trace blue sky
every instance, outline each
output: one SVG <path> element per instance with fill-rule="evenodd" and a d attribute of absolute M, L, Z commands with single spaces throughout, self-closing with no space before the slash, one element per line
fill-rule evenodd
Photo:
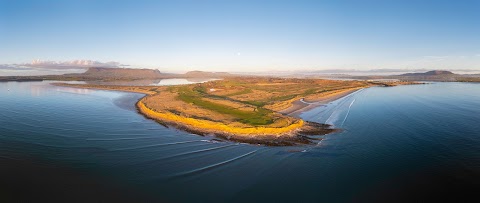
<path fill-rule="evenodd" d="M 136 67 L 158 68 L 162 70 L 176 72 L 196 69 L 218 71 L 300 70 L 325 69 L 432 68 L 455 69 L 480 69 L 480 1 L 405 0 L 349 1 L 258 0 L 188 1 L 167 1 L 61 0 L 24 1 L 18 0 L 0 0 L 0 64 L 25 63 L 35 59 L 62 61 L 81 59 L 104 61 L 116 61 Z"/>

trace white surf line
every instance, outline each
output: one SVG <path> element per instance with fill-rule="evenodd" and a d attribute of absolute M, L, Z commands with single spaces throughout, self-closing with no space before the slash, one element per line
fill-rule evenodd
<path fill-rule="evenodd" d="M 188 171 L 184 172 L 178 173 L 172 176 L 172 178 L 191 174 L 207 170 L 218 166 L 223 165 L 228 163 L 242 158 L 252 154 L 258 151 L 259 150 L 255 150 L 250 152 L 249 152 L 245 154 L 235 157 L 231 159 L 214 164 L 203 167 Z"/>
<path fill-rule="evenodd" d="M 327 124 L 329 123 L 327 122 L 331 119 L 329 118 L 332 118 L 333 114 L 337 111 L 334 110 L 338 107 L 336 107 L 332 110 L 332 114 L 330 114 L 330 115 L 325 122 Z M 332 124 L 333 126 L 333 123 Z"/>
<path fill-rule="evenodd" d="M 109 141 L 126 140 L 130 140 L 143 139 L 158 138 L 160 137 L 131 137 L 125 138 L 126 137 L 122 138 L 88 138 L 85 140 L 92 141 Z"/>
<path fill-rule="evenodd" d="M 347 118 L 349 114 L 351 108 L 353 104 L 356 100 L 357 99 L 354 99 L 351 104 L 350 104 L 346 115 L 341 125 L 342 127 Z"/>
<path fill-rule="evenodd" d="M 326 140 L 326 137 L 320 140 L 318 141 L 320 142 L 316 142 L 318 143 L 314 145 L 316 146 L 312 146 L 308 147 L 300 152 L 305 153 L 310 151 L 310 150 L 319 146 L 320 146 L 320 145 L 325 138 Z"/>
<path fill-rule="evenodd" d="M 362 89 L 359 89 L 353 92 L 349 93 L 348 94 L 337 99 L 335 99 L 332 101 L 331 102 L 338 100 L 339 99 L 351 97 L 353 95 L 363 90 L 364 90 L 364 88 L 360 88 Z M 301 98 L 299 101 L 305 104 L 319 104 L 319 103 L 323 104 L 325 102 L 320 101 L 316 102 L 308 102 L 304 101 L 304 98 Z M 330 102 L 328 102 L 324 104 L 330 103 Z"/>
<path fill-rule="evenodd" d="M 163 143 L 159 144 L 147 145 L 136 147 L 123 148 L 110 150 L 111 151 L 117 151 L 130 150 L 146 148 L 153 147 L 161 146 L 165 146 L 179 144 L 189 143 L 196 142 L 205 142 L 202 140 L 195 140 L 193 141 L 176 142 L 170 143 Z"/>
<path fill-rule="evenodd" d="M 363 88 L 360 89 L 355 91 L 345 96 L 331 102 L 328 103 L 331 103 L 337 101 L 338 101 L 343 104 L 345 99 L 348 98 L 352 97 L 354 95 L 359 92 L 363 91 L 365 89 Z M 340 105 L 341 104 L 337 104 L 333 107 L 331 115 L 329 116 L 325 122 L 326 123 L 328 124 L 328 122 L 332 116 L 336 111 L 336 110 Z M 320 111 L 319 115 L 321 113 Z"/>
<path fill-rule="evenodd" d="M 339 99 L 339 100 L 342 99 L 344 100 L 340 101 L 341 104 L 345 103 L 346 101 L 345 102 L 346 99 L 351 97 L 359 92 L 363 91 L 366 88 L 361 88 L 363 89 L 356 90 L 356 91 L 351 93 L 344 97 Z M 327 122 L 332 116 L 336 111 L 337 108 L 339 108 L 340 104 L 337 104 L 333 109 L 332 114 L 327 118 L 328 119 L 324 122 L 328 124 Z M 349 108 L 350 108 L 352 104 L 351 103 Z M 343 126 L 343 123 L 342 124 Z"/>
<path fill-rule="evenodd" d="M 169 156 L 157 159 L 154 161 L 168 159 L 176 157 L 181 156 L 192 154 L 203 152 L 219 149 L 225 148 L 233 146 L 235 146 L 238 144 L 229 144 L 231 145 L 226 145 L 222 146 L 209 148 L 203 149 L 192 151 L 176 154 Z"/>

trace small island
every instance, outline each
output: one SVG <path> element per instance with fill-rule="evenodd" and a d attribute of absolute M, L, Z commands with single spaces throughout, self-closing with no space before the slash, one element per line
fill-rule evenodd
<path fill-rule="evenodd" d="M 255 77 L 233 77 L 202 83 L 186 85 L 166 86 L 127 86 L 84 84 L 55 83 L 55 85 L 83 88 L 124 91 L 142 93 L 147 95 L 136 103 L 139 112 L 149 118 L 153 119 L 166 126 L 170 126 L 199 135 L 213 135 L 223 139 L 247 143 L 280 146 L 285 146 L 301 144 L 308 144 L 315 140 L 322 139 L 316 135 L 323 135 L 337 131 L 329 125 L 305 121 L 296 116 L 303 111 L 324 104 L 358 90 L 373 86 L 391 86 L 409 84 L 416 84 L 412 82 L 395 82 L 361 81 L 283 78 Z"/>

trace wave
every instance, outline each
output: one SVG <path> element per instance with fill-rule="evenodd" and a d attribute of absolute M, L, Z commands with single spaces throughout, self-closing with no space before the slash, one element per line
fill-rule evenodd
<path fill-rule="evenodd" d="M 346 120 L 348 116 L 352 106 L 356 100 L 357 99 L 354 99 L 349 106 L 348 109 L 347 113 L 343 121 L 342 122 L 341 126 L 343 126 L 343 125 Z"/>
<path fill-rule="evenodd" d="M 132 147 L 116 149 L 110 150 L 111 151 L 120 151 L 131 150 L 147 148 L 153 147 L 164 146 L 173 145 L 189 143 L 198 142 L 204 142 L 204 140 L 195 140 L 193 141 L 186 141 L 180 142 L 166 143 L 156 144 L 140 146 L 136 147 Z"/>
<path fill-rule="evenodd" d="M 242 158 L 250 155 L 258 151 L 256 150 L 255 150 L 239 156 L 238 156 L 228 160 L 213 164 L 199 168 L 188 171 L 178 173 L 171 176 L 171 178 L 186 176 L 190 175 L 204 171 L 220 166 L 234 161 L 238 160 Z"/>
<path fill-rule="evenodd" d="M 344 112 L 342 107 L 346 105 L 347 102 L 353 98 L 353 100 L 349 105 L 347 112 L 347 117 L 351 107 L 355 101 L 356 100 L 355 95 L 356 95 L 364 90 L 365 89 L 360 89 L 342 98 L 331 103 L 330 107 L 323 111 L 321 111 L 314 116 L 317 116 L 322 113 L 327 114 L 328 112 L 332 112 L 331 113 L 324 123 L 332 125 L 339 119 L 341 112 Z M 342 127 L 346 119 L 346 116 L 341 124 Z M 319 116 L 322 117 L 322 115 Z"/>
<path fill-rule="evenodd" d="M 132 137 L 116 138 L 88 138 L 85 140 L 90 141 L 112 141 L 127 140 L 131 140 L 144 139 L 148 139 L 159 138 L 156 136 L 151 136 L 149 137 Z"/>
<path fill-rule="evenodd" d="M 182 156 L 193 154 L 209 151 L 225 148 L 237 145 L 238 144 L 232 144 L 228 145 L 216 147 L 209 148 L 197 150 L 187 152 L 176 154 L 170 156 L 157 159 L 156 160 L 156 161 L 161 160 L 169 159 L 177 157 Z"/>

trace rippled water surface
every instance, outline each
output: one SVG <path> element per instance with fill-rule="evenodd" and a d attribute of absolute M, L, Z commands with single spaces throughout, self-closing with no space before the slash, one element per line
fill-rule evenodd
<path fill-rule="evenodd" d="M 479 185 L 480 157 L 480 85 L 467 83 L 443 83 L 385 88 L 377 87 L 362 90 L 327 105 L 301 114 L 304 119 L 332 124 L 344 131 L 328 135 L 316 145 L 295 147 L 271 147 L 215 141 L 212 137 L 203 137 L 164 127 L 138 114 L 134 106 L 135 101 L 144 96 L 139 94 L 69 88 L 52 86 L 45 82 L 0 82 L 0 169 L 1 199 L 12 200 L 31 198 L 80 201 L 105 200 L 109 201 L 230 202 L 260 201 L 265 202 L 325 202 L 400 201 L 429 199 L 434 197 L 455 200 L 474 197 Z"/>

